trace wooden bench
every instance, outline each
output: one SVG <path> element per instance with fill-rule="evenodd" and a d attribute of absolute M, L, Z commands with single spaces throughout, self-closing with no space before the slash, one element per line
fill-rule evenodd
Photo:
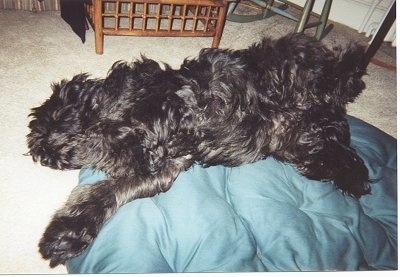
<path fill-rule="evenodd" d="M 212 47 L 218 47 L 220 42 L 225 22 L 228 4 L 231 0 L 120 0 L 93 0 L 91 4 L 85 4 L 85 9 L 87 17 L 95 32 L 95 50 L 97 54 L 103 54 L 104 35 L 142 36 L 199 37 L 213 37 Z"/>

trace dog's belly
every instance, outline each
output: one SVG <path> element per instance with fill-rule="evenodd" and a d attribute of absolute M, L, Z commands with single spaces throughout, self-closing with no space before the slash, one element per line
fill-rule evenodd
<path fill-rule="evenodd" d="M 215 120 L 215 118 L 206 124 L 209 126 L 213 126 L 213 128 L 206 127 L 201 129 L 202 138 L 198 139 L 200 142 L 197 149 L 198 157 L 198 161 L 206 165 L 214 165 L 237 166 L 248 163 L 252 163 L 268 156 L 273 156 L 278 155 L 283 150 L 291 149 L 298 139 L 300 131 L 299 120 L 298 118 L 301 117 L 302 111 L 296 111 L 296 115 L 288 113 L 275 111 L 273 114 L 270 109 L 267 115 L 253 115 L 233 117 Z"/>

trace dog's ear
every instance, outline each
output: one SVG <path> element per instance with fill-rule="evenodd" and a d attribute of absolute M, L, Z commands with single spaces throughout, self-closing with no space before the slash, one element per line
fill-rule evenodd
<path fill-rule="evenodd" d="M 135 61 L 133 65 L 136 75 L 140 76 L 140 78 L 146 78 L 149 76 L 153 76 L 157 73 L 161 72 L 162 70 L 159 63 L 154 60 L 147 58 L 146 57 L 142 55 L 140 60 Z M 169 66 L 164 63 L 165 67 Z"/>
<path fill-rule="evenodd" d="M 334 47 L 333 50 L 338 61 L 336 65 L 336 71 L 342 71 L 347 72 L 349 71 L 354 72 L 358 68 L 360 71 L 362 68 L 362 64 L 365 52 L 365 47 L 358 43 L 354 42 L 350 42 L 347 46 L 343 47 Z"/>
<path fill-rule="evenodd" d="M 52 83 L 51 87 L 53 91 L 53 96 L 57 97 L 58 98 L 64 102 L 72 102 L 78 101 L 78 99 L 83 88 L 87 80 L 88 76 L 88 74 L 84 73 L 75 76 L 69 81 L 65 80 L 65 79 L 58 83 Z"/>
<path fill-rule="evenodd" d="M 118 90 L 123 86 L 133 85 L 134 86 L 141 83 L 145 80 L 157 73 L 162 71 L 161 67 L 156 61 L 149 59 L 142 55 L 141 58 L 143 60 L 137 60 L 130 64 L 124 61 L 116 61 L 110 69 L 104 82 L 105 87 L 109 93 L 113 93 L 114 90 Z"/>

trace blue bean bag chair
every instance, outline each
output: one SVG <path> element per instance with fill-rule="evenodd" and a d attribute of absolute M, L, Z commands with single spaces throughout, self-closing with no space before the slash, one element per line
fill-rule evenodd
<path fill-rule="evenodd" d="M 311 181 L 300 175 L 289 165 L 281 163 L 271 158 L 234 168 L 219 166 L 205 168 L 195 165 L 178 177 L 169 191 L 151 198 L 136 200 L 125 205 L 104 225 L 98 236 L 83 254 L 68 261 L 67 266 L 69 273 L 120 273 L 217 272 L 372 270 L 397 270 L 397 161 L 396 140 L 363 121 L 349 116 L 353 146 L 364 160 L 370 172 L 370 177 L 378 181 L 372 185 L 372 194 L 364 196 L 359 200 L 344 195 L 328 182 Z M 105 178 L 104 173 L 84 167 L 80 173 L 80 184 L 91 184 Z"/>

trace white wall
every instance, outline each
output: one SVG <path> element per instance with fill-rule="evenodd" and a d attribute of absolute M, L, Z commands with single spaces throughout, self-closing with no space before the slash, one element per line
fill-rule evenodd
<path fill-rule="evenodd" d="M 391 7 L 392 0 L 333 0 L 329 17 L 330 20 L 338 22 L 357 30 L 360 32 L 366 32 L 368 35 L 372 33 L 373 34 L 386 13 L 386 11 Z M 374 3 L 379 3 L 373 11 L 369 20 L 365 25 L 366 28 L 360 29 L 364 19 L 366 16 L 370 7 L 374 5 Z M 319 14 L 321 10 L 325 1 L 323 0 L 316 0 L 313 11 Z M 303 5 L 306 0 L 292 0 L 290 1 L 299 5 Z M 395 30 L 395 25 L 389 33 L 392 33 L 392 37 Z"/>

